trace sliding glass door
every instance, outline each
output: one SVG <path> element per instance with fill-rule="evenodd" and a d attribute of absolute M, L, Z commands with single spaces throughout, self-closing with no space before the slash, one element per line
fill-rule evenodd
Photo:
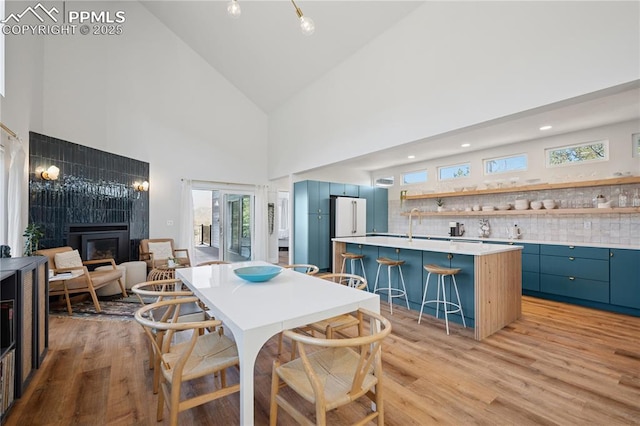
<path fill-rule="evenodd" d="M 253 196 L 248 194 L 229 193 L 225 193 L 223 198 L 225 207 L 224 212 L 224 229 L 223 236 L 224 246 L 223 259 L 230 262 L 251 260 L 251 233 L 253 220 L 252 219 L 252 202 Z"/>
<path fill-rule="evenodd" d="M 254 203 L 254 192 L 234 191 L 219 189 L 194 189 L 194 235 L 196 263 L 214 260 L 221 260 L 232 262 L 251 260 L 252 256 L 252 234 L 254 227 L 253 209 Z"/>

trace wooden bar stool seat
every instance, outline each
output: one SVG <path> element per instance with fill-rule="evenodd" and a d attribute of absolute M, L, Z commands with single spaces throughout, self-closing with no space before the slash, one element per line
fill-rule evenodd
<path fill-rule="evenodd" d="M 421 318 L 423 313 L 424 305 L 430 303 L 436 303 L 436 318 L 438 318 L 440 305 L 442 305 L 444 313 L 447 335 L 449 335 L 449 331 L 448 314 L 460 312 L 464 328 L 466 324 L 462 307 L 455 277 L 461 270 L 460 268 L 450 268 L 432 264 L 428 264 L 423 267 L 428 273 L 426 280 L 418 322 L 420 324 Z M 435 274 L 438 276 L 437 289 L 437 298 L 434 300 L 426 300 L 428 287 L 431 274 Z M 446 276 L 449 276 L 451 283 L 456 295 L 457 303 L 447 300 L 445 282 Z M 442 290 L 442 300 L 440 297 L 440 290 Z M 454 309 L 449 309 L 450 306 Z"/>
<path fill-rule="evenodd" d="M 406 304 L 408 310 L 409 306 L 406 289 L 401 266 L 405 264 L 405 260 L 398 260 L 383 257 L 375 259 L 378 264 L 375 283 L 373 293 L 386 293 L 390 308 L 390 314 L 393 314 L 393 298 L 404 297 Z M 387 267 L 388 274 L 388 279 L 387 286 L 378 288 L 379 281 L 380 269 L 383 265 Z M 395 267 L 398 268 L 400 280 L 396 287 L 392 287 L 391 273 L 391 269 Z"/>
<path fill-rule="evenodd" d="M 346 253 L 341 253 L 343 260 L 341 269 L 340 274 L 348 273 L 358 275 L 355 268 L 358 260 L 360 264 L 362 275 L 366 281 L 367 279 L 366 274 L 363 262 L 365 256 L 361 254 L 354 253 L 348 252 L 344 252 Z M 347 260 L 349 260 L 350 266 L 350 271 L 345 270 Z M 367 285 L 366 290 L 369 291 L 368 284 Z"/>

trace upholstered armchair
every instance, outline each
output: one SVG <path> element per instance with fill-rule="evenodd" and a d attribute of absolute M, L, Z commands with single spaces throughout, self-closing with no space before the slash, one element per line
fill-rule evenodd
<path fill-rule="evenodd" d="M 166 265 L 169 258 L 177 259 L 182 266 L 190 266 L 190 261 L 189 254 L 187 249 L 182 249 L 174 248 L 174 240 L 170 238 L 160 238 L 156 239 L 144 239 L 140 241 L 139 250 L 139 260 L 146 262 L 149 270 L 157 266 Z"/>
<path fill-rule="evenodd" d="M 82 261 L 78 251 L 67 246 L 55 248 L 38 250 L 34 254 L 48 257 L 50 268 L 53 272 L 53 276 L 49 279 L 49 294 L 64 296 L 69 315 L 72 315 L 70 295 L 80 293 L 90 293 L 97 313 L 102 311 L 95 291 L 114 282 L 118 283 L 124 297 L 128 297 L 122 277 L 124 272 L 117 269 L 114 259 L 110 258 Z M 110 264 L 111 268 L 89 271 L 87 265 L 106 265 Z"/>

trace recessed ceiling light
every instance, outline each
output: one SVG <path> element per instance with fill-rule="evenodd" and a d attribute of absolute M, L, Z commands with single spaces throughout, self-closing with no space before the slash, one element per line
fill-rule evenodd
<path fill-rule="evenodd" d="M 539 130 L 543 131 L 551 129 L 553 127 L 550 125 L 546 125 L 541 127 L 540 126 Z"/>
<path fill-rule="evenodd" d="M 406 158 L 410 159 L 414 159 L 415 157 L 415 155 L 410 155 Z"/>
<path fill-rule="evenodd" d="M 460 146 L 465 148 L 467 147 L 469 147 L 472 145 L 469 143 L 465 143 Z"/>

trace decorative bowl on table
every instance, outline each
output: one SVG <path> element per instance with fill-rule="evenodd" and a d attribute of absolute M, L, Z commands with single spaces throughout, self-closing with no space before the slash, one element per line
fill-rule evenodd
<path fill-rule="evenodd" d="M 254 282 L 263 282 L 268 281 L 280 274 L 283 268 L 277 266 L 273 266 L 266 265 L 262 266 L 254 266 L 242 267 L 234 269 L 234 273 L 239 277 L 247 281 Z"/>
<path fill-rule="evenodd" d="M 541 209 L 543 206 L 543 202 L 539 201 L 531 201 L 531 203 L 530 204 L 532 209 L 537 210 Z"/>

